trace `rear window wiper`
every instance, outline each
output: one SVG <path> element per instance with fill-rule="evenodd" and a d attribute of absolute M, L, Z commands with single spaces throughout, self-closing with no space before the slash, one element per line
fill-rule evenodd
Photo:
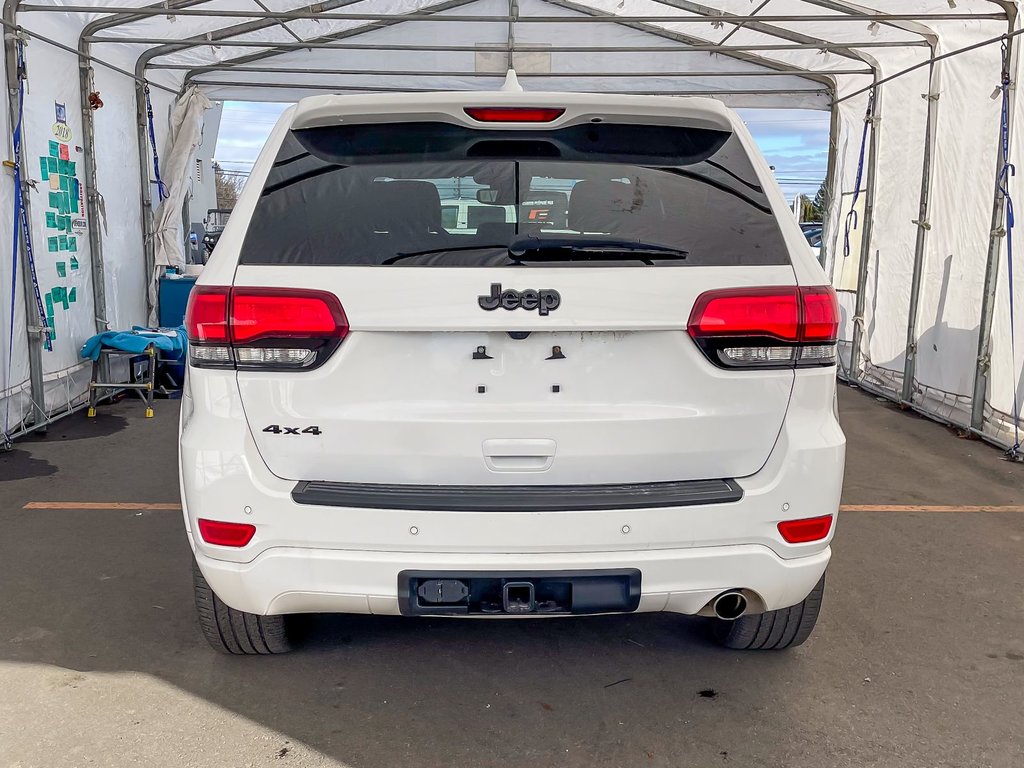
<path fill-rule="evenodd" d="M 381 265 L 391 265 L 408 258 L 450 252 L 495 249 L 507 249 L 508 256 L 515 262 L 526 260 L 572 261 L 577 254 L 583 258 L 578 260 L 603 260 L 618 261 L 636 259 L 652 265 L 654 259 L 679 260 L 686 259 L 690 252 L 678 248 L 634 240 L 610 238 L 548 238 L 529 237 L 516 240 L 509 244 L 488 244 L 445 247 L 409 252 L 401 252 L 383 261 Z"/>
<path fill-rule="evenodd" d="M 575 238 L 571 239 L 530 237 L 513 241 L 508 247 L 509 256 L 517 261 L 528 260 L 572 260 L 576 254 L 583 255 L 585 260 L 621 260 L 636 259 L 651 264 L 653 259 L 680 260 L 688 258 L 688 251 L 674 247 L 634 240 L 611 238 Z"/>
<path fill-rule="evenodd" d="M 399 252 L 394 256 L 386 259 L 381 262 L 382 265 L 391 265 L 408 258 L 430 255 L 449 252 L 457 252 L 477 250 L 500 249 L 505 250 L 508 246 L 505 244 L 484 244 L 480 245 L 471 245 L 435 248 L 418 251 L 406 252 Z"/>

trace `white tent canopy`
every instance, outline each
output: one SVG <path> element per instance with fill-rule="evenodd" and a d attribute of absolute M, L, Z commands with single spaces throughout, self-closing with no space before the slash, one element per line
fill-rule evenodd
<path fill-rule="evenodd" d="M 130 327 L 147 319 L 146 287 L 154 268 L 154 166 L 147 119 L 147 88 L 160 159 L 168 152 L 169 111 L 176 96 L 194 86 L 208 99 L 291 101 L 316 93 L 496 89 L 512 66 L 526 89 L 712 95 L 735 107 L 820 109 L 832 113 L 825 265 L 842 297 L 845 376 L 894 400 L 1008 446 L 1015 442 L 1015 401 L 1024 398 L 1023 354 L 1012 355 L 1012 327 L 1024 339 L 1022 313 L 1011 318 L 1006 197 L 1021 183 L 1003 167 L 1021 155 L 1014 84 L 1019 73 L 1017 0 L 328 0 L 299 6 L 295 0 L 171 0 L 151 5 L 130 0 L 7 0 L 4 7 L 6 75 L 13 92 L 8 145 L 17 116 L 19 85 L 24 95 L 22 177 L 32 233 L 33 281 L 26 247 L 0 260 L 0 276 L 8 289 L 16 271 L 22 288 L 5 291 L 0 413 L 10 434 L 81 403 L 88 374 L 77 357 L 78 346 L 97 329 Z M 66 106 L 65 124 L 77 151 L 61 167 L 81 188 L 82 211 L 47 210 L 51 181 L 40 178 L 60 120 L 58 105 Z M 13 241 L 14 184 L 0 184 L 0 229 Z M 74 235 L 53 226 L 52 213 L 75 221 L 76 251 L 60 239 Z M 38 305 L 55 333 L 48 350 L 40 342 Z M 1024 307 L 1023 277 L 1012 286 L 1016 308 Z M 89 109 L 88 93 L 100 91 L 103 109 Z M 18 68 L 18 48 L 23 46 L 25 67 Z"/>

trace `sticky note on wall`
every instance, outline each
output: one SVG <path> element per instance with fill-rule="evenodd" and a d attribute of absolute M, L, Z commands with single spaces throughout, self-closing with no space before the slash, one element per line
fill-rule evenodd
<path fill-rule="evenodd" d="M 47 248 L 48 252 L 53 253 L 58 252 L 59 248 L 59 241 L 57 237 L 49 237 L 47 240 Z"/>
<path fill-rule="evenodd" d="M 49 177 L 48 157 L 41 157 L 40 160 L 41 180 L 48 181 Z"/>
<path fill-rule="evenodd" d="M 50 229 L 56 229 L 58 226 L 58 222 L 56 213 L 52 211 L 47 211 L 45 215 L 46 227 Z"/>
<path fill-rule="evenodd" d="M 60 145 L 57 141 L 49 140 L 49 154 L 51 158 L 58 158 L 60 154 Z"/>
<path fill-rule="evenodd" d="M 56 270 L 59 277 L 66 277 L 67 273 L 66 266 L 66 262 L 56 262 Z"/>
<path fill-rule="evenodd" d="M 70 303 L 75 303 L 77 296 L 77 287 L 72 287 L 68 295 L 68 299 Z"/>
<path fill-rule="evenodd" d="M 71 236 L 68 239 L 68 251 L 73 253 L 78 251 L 77 237 Z"/>

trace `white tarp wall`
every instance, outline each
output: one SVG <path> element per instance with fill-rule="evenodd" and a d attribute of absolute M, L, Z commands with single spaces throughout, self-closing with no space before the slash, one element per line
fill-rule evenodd
<path fill-rule="evenodd" d="M 41 292 L 60 300 L 54 307 L 54 350 L 42 352 L 48 412 L 81 401 L 88 374 L 78 363 L 77 347 L 100 327 L 124 328 L 146 321 L 146 286 L 154 254 L 142 235 L 156 199 L 150 146 L 138 147 L 136 73 L 150 82 L 158 146 L 166 163 L 168 118 L 176 91 L 194 81 L 210 99 L 289 101 L 321 92 L 492 88 L 500 86 L 510 49 L 525 89 L 712 94 L 733 106 L 832 109 L 831 203 L 826 223 L 826 270 L 841 293 L 844 374 L 873 389 L 954 424 L 970 425 L 992 216 L 1000 120 L 1000 45 L 991 44 L 884 81 L 929 59 L 1006 33 L 1009 21 L 999 15 L 1017 4 L 983 0 L 818 0 L 585 0 L 363 0 L 353 3 L 331 0 L 307 7 L 294 0 L 174 0 L 133 18 L 99 11 L 143 7 L 143 0 L 91 0 L 97 12 L 19 13 L 17 24 L 77 49 L 85 32 L 91 54 L 125 72 L 94 63 L 94 84 L 106 106 L 87 116 L 94 121 L 97 186 L 105 216 L 87 216 L 86 227 L 102 239 L 103 307 L 92 304 L 93 255 L 86 235 L 76 238 L 78 270 L 70 270 L 70 252 L 50 249 L 48 180 L 40 179 L 39 159 L 49 153 L 57 102 L 66 105 L 72 155 L 82 133 L 77 55 L 31 39 L 27 48 L 25 170 L 37 184 L 31 196 L 34 241 Z M 983 421 L 974 424 L 996 441 L 1012 443 L 1013 394 L 1024 394 L 1023 354 L 1011 355 L 1006 238 L 995 239 L 1000 256 Z M 28 346 L 23 289 L 15 291 L 13 354 L 7 376 L 11 254 L 0 260 L 4 338 L 0 398 L 15 423 L 28 413 Z M 13 189 L 0 184 L 0 242 L 11 242 Z M 916 262 L 920 286 L 909 364 L 907 336 Z M 861 146 L 869 88 L 878 79 L 871 132 Z M 1022 335 L 1021 265 L 1017 255 L 1016 334 Z M 931 163 L 924 162 L 929 103 L 934 107 Z M 298 10 L 317 19 L 266 18 L 260 7 L 276 12 Z M 922 179 L 928 168 L 931 182 L 926 219 L 921 221 Z M 875 12 L 904 14 L 900 19 L 847 19 Z M 1022 156 L 1021 131 L 1013 132 L 1011 161 Z M 379 14 L 383 19 L 333 18 L 331 14 Z M 857 227 L 846 232 L 847 214 L 856 202 Z M 74 159 L 80 186 L 86 183 L 81 162 Z M 149 184 L 141 190 L 140 161 Z M 904 373 L 912 368 L 911 384 L 903 387 Z M 1009 177 L 1013 194 L 1022 181 Z M 510 29 L 510 8 L 519 20 Z"/>

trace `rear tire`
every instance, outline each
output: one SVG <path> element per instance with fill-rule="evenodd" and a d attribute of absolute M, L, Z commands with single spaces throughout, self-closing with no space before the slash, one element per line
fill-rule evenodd
<path fill-rule="evenodd" d="M 195 601 L 202 634 L 213 648 L 222 653 L 238 655 L 261 655 L 285 653 L 293 649 L 288 636 L 285 616 L 262 616 L 237 610 L 226 605 L 212 590 L 196 563 L 193 559 L 193 578 Z"/>
<path fill-rule="evenodd" d="M 741 650 L 781 650 L 798 646 L 807 640 L 815 626 L 821 607 L 825 583 L 824 574 L 808 596 L 798 605 L 759 614 L 745 615 L 734 621 L 714 619 L 714 637 L 724 647 Z"/>

